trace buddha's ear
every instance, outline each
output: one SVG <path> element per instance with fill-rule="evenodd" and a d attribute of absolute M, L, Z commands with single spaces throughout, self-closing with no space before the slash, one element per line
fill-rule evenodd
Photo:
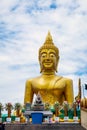
<path fill-rule="evenodd" d="M 39 59 L 40 68 L 40 72 L 41 74 L 43 70 L 41 64 L 40 60 Z"/>
<path fill-rule="evenodd" d="M 40 65 L 40 73 L 42 73 L 42 69 Z"/>
<path fill-rule="evenodd" d="M 56 63 L 56 73 L 57 71 L 58 73 L 57 68 L 59 62 L 60 56 L 58 56 Z"/>
<path fill-rule="evenodd" d="M 60 56 L 58 56 L 58 61 L 57 62 L 59 63 Z"/>
<path fill-rule="evenodd" d="M 38 58 L 40 66 L 40 74 L 42 71 L 40 60 L 40 56 L 38 56 Z"/>
<path fill-rule="evenodd" d="M 39 64 L 40 62 L 40 56 L 38 56 Z"/>
<path fill-rule="evenodd" d="M 42 69 L 41 64 L 39 59 L 40 69 L 40 73 L 42 73 Z"/>

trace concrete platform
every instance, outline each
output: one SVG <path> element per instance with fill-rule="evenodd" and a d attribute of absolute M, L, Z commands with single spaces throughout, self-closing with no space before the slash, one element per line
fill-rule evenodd
<path fill-rule="evenodd" d="M 81 124 L 86 130 L 87 128 L 87 108 L 81 108 Z"/>
<path fill-rule="evenodd" d="M 53 113 L 50 111 L 25 111 L 24 116 L 28 116 L 31 117 L 31 113 L 43 113 L 43 116 L 46 117 L 48 116 L 51 117 L 53 116 Z"/>
<path fill-rule="evenodd" d="M 86 130 L 86 129 L 82 127 L 78 122 L 78 124 L 76 123 L 56 123 L 54 124 L 41 124 L 43 125 L 39 124 L 33 124 L 35 125 L 31 124 L 5 124 L 4 128 L 6 128 L 3 130 Z"/>

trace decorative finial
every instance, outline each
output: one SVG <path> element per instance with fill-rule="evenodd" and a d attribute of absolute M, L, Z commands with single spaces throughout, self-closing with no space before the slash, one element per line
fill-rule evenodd
<path fill-rule="evenodd" d="M 48 33 L 46 37 L 45 44 L 49 44 L 49 43 L 53 44 L 52 36 L 51 35 L 49 30 Z"/>
<path fill-rule="evenodd" d="M 81 98 L 81 79 L 79 77 L 78 83 L 79 95 L 80 100 Z"/>

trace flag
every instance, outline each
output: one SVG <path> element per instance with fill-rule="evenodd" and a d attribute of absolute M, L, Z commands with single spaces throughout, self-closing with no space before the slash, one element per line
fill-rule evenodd
<path fill-rule="evenodd" d="M 85 84 L 85 90 L 87 90 L 87 84 Z"/>

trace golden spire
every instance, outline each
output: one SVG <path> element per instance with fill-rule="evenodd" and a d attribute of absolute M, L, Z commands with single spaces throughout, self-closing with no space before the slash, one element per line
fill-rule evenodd
<path fill-rule="evenodd" d="M 80 100 L 81 98 L 81 79 L 79 77 L 78 83 L 79 95 Z"/>
<path fill-rule="evenodd" d="M 46 37 L 45 43 L 43 44 L 53 44 L 52 36 L 51 35 L 49 30 L 48 33 Z"/>
<path fill-rule="evenodd" d="M 78 94 L 75 98 L 76 102 L 78 100 L 81 100 L 81 79 L 79 77 L 78 82 Z"/>

